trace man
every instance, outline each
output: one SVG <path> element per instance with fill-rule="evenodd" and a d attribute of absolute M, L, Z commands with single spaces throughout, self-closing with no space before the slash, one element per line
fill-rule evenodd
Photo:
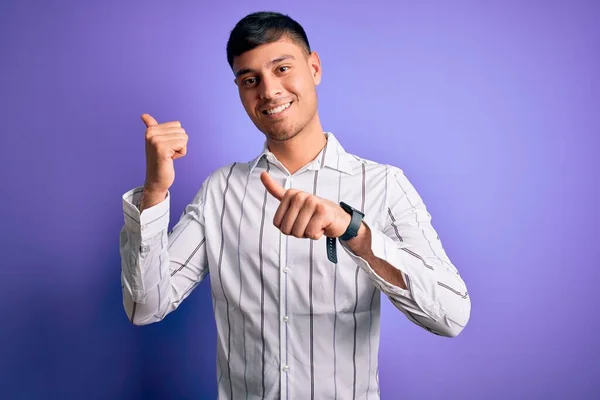
<path fill-rule="evenodd" d="M 435 334 L 452 337 L 460 333 L 470 317 L 470 301 L 464 283 L 442 247 L 421 198 L 399 168 L 375 163 L 347 153 L 333 133 L 323 131 L 318 114 L 316 88 L 322 77 L 320 58 L 310 48 L 304 29 L 291 18 L 277 13 L 254 13 L 241 20 L 232 31 L 227 46 L 227 55 L 243 106 L 256 127 L 267 137 L 262 154 L 249 162 L 234 163 L 215 171 L 206 179 L 169 234 L 169 189 L 174 180 L 173 160 L 186 155 L 187 136 L 179 121 L 159 123 L 146 113 L 141 117 L 146 125 L 147 174 L 144 186 L 123 194 L 125 224 L 120 237 L 124 307 L 133 325 L 156 323 L 175 310 L 209 272 L 218 334 L 218 391 L 220 399 L 325 399 L 379 398 L 378 363 L 380 292 L 384 293 L 409 320 Z"/>

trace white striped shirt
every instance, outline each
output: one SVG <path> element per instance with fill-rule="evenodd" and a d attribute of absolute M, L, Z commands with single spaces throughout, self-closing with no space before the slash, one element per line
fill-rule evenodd
<path fill-rule="evenodd" d="M 327 133 L 327 144 L 315 159 L 291 176 L 265 145 L 262 153 L 252 161 L 232 164 L 214 171 L 205 181 L 172 230 L 168 232 L 170 194 L 160 203 L 139 213 L 141 186 L 123 194 L 125 224 L 120 234 L 124 308 L 132 323 L 139 325 L 157 322 L 176 309 L 209 272 L 218 337 L 217 359 L 219 399 L 379 399 L 378 365 L 380 293 L 384 293 L 409 320 L 433 333 L 446 336 L 456 336 L 468 322 L 471 304 L 464 282 L 447 256 L 430 221 L 431 217 L 420 197 L 399 168 L 369 161 L 347 153 L 332 133 Z M 366 261 L 354 255 L 347 245 L 338 240 L 337 264 L 327 258 L 325 236 L 316 241 L 284 235 L 272 224 L 279 202 L 267 192 L 259 177 L 264 169 L 285 188 L 299 189 L 336 202 L 343 201 L 365 213 L 364 221 L 371 229 L 373 254 L 402 271 L 407 290 L 391 285 L 377 275 Z"/>

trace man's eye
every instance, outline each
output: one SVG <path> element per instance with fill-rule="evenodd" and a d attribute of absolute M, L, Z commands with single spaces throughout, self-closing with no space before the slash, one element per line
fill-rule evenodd
<path fill-rule="evenodd" d="M 243 84 L 247 86 L 250 85 L 254 85 L 252 84 L 256 83 L 256 78 L 248 78 L 243 81 Z"/>
<path fill-rule="evenodd" d="M 285 71 L 289 70 L 289 66 L 282 66 L 281 68 L 280 66 L 280 71 L 283 72 L 287 72 Z"/>

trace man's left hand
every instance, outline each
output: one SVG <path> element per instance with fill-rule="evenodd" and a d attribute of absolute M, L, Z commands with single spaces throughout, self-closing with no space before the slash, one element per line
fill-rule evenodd
<path fill-rule="evenodd" d="M 351 221 L 351 216 L 336 203 L 296 189 L 286 189 L 280 185 L 265 171 L 261 173 L 260 178 L 267 191 L 278 200 L 280 204 L 274 216 L 273 223 L 282 233 L 300 238 L 309 238 L 317 241 L 323 236 L 336 238 L 344 234 Z"/>

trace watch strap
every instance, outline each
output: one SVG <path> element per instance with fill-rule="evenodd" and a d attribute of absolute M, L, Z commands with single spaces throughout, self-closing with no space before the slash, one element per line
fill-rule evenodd
<path fill-rule="evenodd" d="M 326 242 L 327 250 L 327 254 L 329 261 L 333 263 L 337 263 L 337 261 L 336 238 L 328 237 L 327 238 Z"/>
<path fill-rule="evenodd" d="M 340 236 L 340 240 L 348 240 L 353 238 L 357 236 L 364 214 L 361 212 L 353 208 L 344 202 L 340 202 L 340 206 L 347 212 L 351 215 L 351 221 L 344 234 Z M 329 261 L 333 263 L 337 263 L 337 242 L 336 238 L 327 237 L 326 242 L 326 246 L 327 254 Z"/>
<path fill-rule="evenodd" d="M 356 237 L 360 228 L 364 214 L 345 203 L 341 201 L 340 205 L 343 209 L 351 215 L 351 221 L 344 234 L 340 236 L 340 239 L 346 241 Z"/>

